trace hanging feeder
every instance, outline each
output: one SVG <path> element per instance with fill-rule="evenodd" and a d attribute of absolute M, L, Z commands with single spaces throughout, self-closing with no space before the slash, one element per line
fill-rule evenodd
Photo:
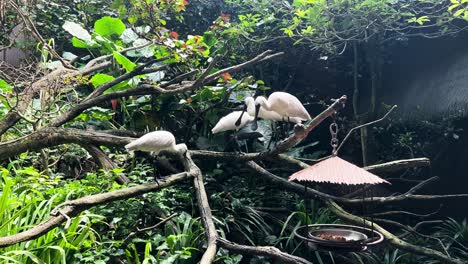
<path fill-rule="evenodd" d="M 372 228 L 361 227 L 352 225 L 330 224 L 315 224 L 309 225 L 307 224 L 295 230 L 295 236 L 304 241 L 312 250 L 343 251 L 364 251 L 370 246 L 381 243 L 384 239 L 382 234 Z M 296 181 L 305 182 L 307 190 L 307 182 L 327 183 L 343 185 L 361 185 L 368 184 L 372 185 L 389 182 L 353 164 L 342 159 L 337 156 L 338 138 L 337 140 L 338 127 L 335 121 L 329 126 L 332 137 L 331 142 L 333 149 L 332 156 L 309 167 L 295 173 L 289 177 L 289 181 Z"/>
<path fill-rule="evenodd" d="M 334 155 L 331 157 L 293 174 L 289 177 L 289 181 L 297 180 L 298 181 L 303 181 L 323 183 L 341 184 L 348 185 L 371 184 L 389 183 L 389 182 L 353 164 L 342 159 Z"/>

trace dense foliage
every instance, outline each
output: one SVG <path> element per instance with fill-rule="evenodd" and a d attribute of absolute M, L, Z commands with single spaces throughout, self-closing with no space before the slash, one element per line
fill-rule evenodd
<path fill-rule="evenodd" d="M 2 141 L 7 141 L 49 125 L 83 99 L 110 82 L 117 82 L 103 94 L 129 91 L 141 84 L 161 84 L 183 73 L 192 72 L 194 77 L 201 75 L 196 70 L 219 58 L 218 68 L 245 61 L 268 47 L 294 55 L 268 64 L 259 69 L 250 69 L 233 74 L 225 73 L 208 85 L 178 94 L 138 95 L 111 98 L 74 116 L 64 127 L 94 130 L 121 130 L 150 131 L 161 129 L 173 132 L 179 142 L 184 142 L 192 149 L 256 152 L 266 150 L 271 140 L 277 144 L 270 122 L 262 121 L 258 131 L 263 135 L 245 140 L 238 145 L 232 134 L 211 135 L 211 130 L 220 117 L 234 109 L 239 109 L 247 95 L 267 94 L 289 84 L 288 71 L 298 56 L 313 56 L 315 60 L 332 60 L 338 64 L 346 55 L 357 54 L 346 67 L 347 74 L 357 77 L 359 71 L 373 80 L 362 88 L 356 82 L 353 91 L 356 99 L 360 89 L 367 88 L 375 93 L 361 101 L 353 101 L 354 112 L 337 119 L 346 128 L 376 116 L 382 109 L 377 93 L 381 65 L 386 54 L 383 49 L 388 43 L 404 41 L 415 36 L 435 37 L 458 33 L 463 30 L 468 19 L 468 1 L 375 1 L 333 0 L 255 1 L 119 0 L 111 1 L 77 0 L 71 1 L 38 1 L 20 8 L 34 23 L 45 42 L 30 39 L 27 45 L 41 67 L 37 72 L 29 72 L 29 79 L 18 80 L 12 77 L 11 71 L 0 73 L 0 119 L 5 117 L 17 102 L 16 94 L 29 86 L 28 82 L 62 66 L 61 58 L 71 61 L 78 70 L 96 58 L 112 58 L 112 64 L 91 76 L 79 75 L 50 85 L 50 89 L 32 100 L 32 108 L 23 114 L 20 123 L 2 135 Z M 39 238 L 0 249 L 1 263 L 197 263 L 205 246 L 203 226 L 197 212 L 192 188 L 185 183 L 138 197 L 92 208 L 71 219 L 67 226 L 54 229 Z M 284 251 L 311 259 L 316 263 L 431 263 L 431 258 L 411 254 L 383 246 L 370 253 L 337 254 L 308 251 L 305 246 L 294 238 L 294 230 L 305 223 L 340 223 L 339 219 L 318 201 L 307 200 L 255 177 L 245 177 L 251 173 L 241 166 L 201 161 L 217 230 L 222 236 L 241 244 L 254 245 L 273 245 Z M 132 158 L 120 148 L 101 148 L 119 167 L 111 170 L 100 170 L 87 152 L 77 145 L 67 144 L 55 148 L 21 154 L 18 158 L 0 162 L 0 236 L 14 235 L 46 220 L 55 206 L 65 201 L 93 194 L 121 189 L 125 186 L 116 183 L 117 177 L 124 175 L 131 180 L 130 185 L 155 181 L 168 172 L 153 166 L 152 157 L 138 154 Z M 413 127 L 389 125 L 374 128 L 375 138 L 392 138 L 391 142 L 376 146 L 378 160 L 393 159 L 429 152 L 432 138 L 444 134 L 449 139 L 458 133 L 447 124 L 441 133 L 440 124 L 434 135 L 416 136 Z M 465 220 L 451 218 L 431 230 L 434 235 L 425 237 L 407 234 L 415 244 L 438 247 L 440 241 L 449 246 L 443 249 L 455 258 L 468 259 L 468 226 Z M 10 45 L 8 34 L 21 19 L 13 8 L 0 6 L 0 47 Z M 315 139 L 291 149 L 287 155 L 309 159 L 318 158 L 329 152 L 329 146 Z M 238 255 L 220 248 L 215 263 L 271 263 L 267 257 Z M 317 99 L 309 89 L 295 93 L 307 104 L 322 110 L 326 99 L 338 96 L 332 93 Z M 129 239 L 130 233 L 153 225 L 173 214 L 178 214 L 163 226 L 146 230 Z M 266 166 L 283 176 L 289 175 L 294 169 L 265 161 Z M 119 76 L 130 73 L 143 64 L 151 67 L 151 71 L 142 73 L 120 82 Z M 362 208 L 350 208 L 354 213 L 363 214 Z M 60 58 L 50 51 L 51 46 L 58 52 Z M 11 43 L 20 48 L 25 43 Z"/>

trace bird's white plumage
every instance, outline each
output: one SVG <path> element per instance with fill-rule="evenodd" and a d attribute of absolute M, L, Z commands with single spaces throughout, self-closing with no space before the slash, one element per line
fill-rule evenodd
<path fill-rule="evenodd" d="M 173 134 L 167 131 L 155 131 L 146 134 L 139 138 L 126 145 L 125 148 L 129 151 L 138 151 L 153 152 L 157 155 L 160 151 L 167 150 L 176 150 L 176 142 L 175 138 Z"/>
<path fill-rule="evenodd" d="M 238 120 L 242 113 L 242 111 L 235 111 L 225 116 L 220 119 L 212 130 L 213 135 L 214 134 L 226 131 L 233 130 L 238 130 L 246 126 L 246 125 L 254 120 L 254 117 L 249 115 L 250 114 L 244 114 L 242 117 L 240 125 L 238 126 L 235 125 L 236 121 Z"/>
<path fill-rule="evenodd" d="M 266 110 L 273 111 L 277 113 L 285 120 L 295 117 L 299 118 L 303 120 L 310 120 L 311 118 L 307 111 L 298 98 L 288 93 L 284 92 L 274 92 L 267 98 L 260 96 L 256 98 L 255 103 L 257 105 L 259 105 Z"/>
<path fill-rule="evenodd" d="M 258 117 L 263 119 L 275 121 L 282 121 L 296 123 L 301 123 L 302 119 L 297 117 L 293 117 L 285 118 L 276 112 L 274 111 L 270 111 L 263 108 L 259 109 Z M 251 116 L 255 116 L 255 102 L 254 98 L 249 96 L 245 99 L 245 103 L 247 106 L 247 113 Z"/>

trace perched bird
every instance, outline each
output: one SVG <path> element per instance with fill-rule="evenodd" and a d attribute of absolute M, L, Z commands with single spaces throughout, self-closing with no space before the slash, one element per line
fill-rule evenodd
<path fill-rule="evenodd" d="M 225 116 L 220 119 L 212 130 L 213 135 L 214 134 L 226 131 L 233 130 L 238 130 L 246 126 L 246 125 L 254 120 L 254 117 L 247 114 L 248 115 L 243 115 L 243 111 L 235 111 Z M 237 124 L 236 120 L 240 121 Z"/>
<path fill-rule="evenodd" d="M 286 119 L 278 113 L 274 111 L 270 111 L 263 108 L 260 108 L 260 109 L 258 113 L 258 117 L 264 119 L 274 121 L 283 121 L 295 123 L 301 123 L 302 119 L 298 117 L 290 117 Z M 255 107 L 255 102 L 254 98 L 249 96 L 245 100 L 246 110 L 249 115 L 253 117 L 255 117 L 256 108 Z"/>
<path fill-rule="evenodd" d="M 175 138 L 173 134 L 167 131 L 155 131 L 148 133 L 124 146 L 128 152 L 136 151 L 153 152 L 156 156 L 160 152 L 164 150 L 174 151 L 176 152 L 183 153 L 187 152 L 187 146 L 184 144 L 176 144 Z"/>
<path fill-rule="evenodd" d="M 261 95 L 255 99 L 255 113 L 254 124 L 252 125 L 252 129 L 255 130 L 257 129 L 257 120 L 261 108 L 268 111 L 273 111 L 277 113 L 281 116 L 281 120 L 287 121 L 291 121 L 292 118 L 298 118 L 301 120 L 310 120 L 311 118 L 309 114 L 297 97 L 285 92 L 274 92 L 267 99 Z"/>

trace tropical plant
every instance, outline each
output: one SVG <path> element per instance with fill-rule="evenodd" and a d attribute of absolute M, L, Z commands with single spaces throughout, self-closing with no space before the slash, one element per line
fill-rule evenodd
<path fill-rule="evenodd" d="M 92 227 L 93 224 L 102 220 L 102 216 L 86 211 L 79 216 L 69 221 L 65 227 L 52 230 L 45 235 L 30 241 L 20 243 L 0 249 L 0 258 L 8 263 L 66 263 L 73 258 L 75 253 L 91 247 L 99 247 L 99 235 Z M 0 168 L 2 180 L 0 184 L 0 236 L 9 236 L 30 228 L 39 224 L 48 219 L 52 210 L 57 204 L 58 193 L 48 197 L 38 190 L 28 187 L 36 185 L 36 181 L 23 181 L 13 178 L 10 171 L 4 168 Z M 33 175 L 28 178 L 33 179 L 41 180 L 37 175 Z M 42 181 L 42 184 L 47 183 Z"/>

